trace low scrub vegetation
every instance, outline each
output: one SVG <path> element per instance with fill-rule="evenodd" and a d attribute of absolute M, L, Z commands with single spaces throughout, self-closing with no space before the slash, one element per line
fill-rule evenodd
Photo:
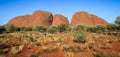
<path fill-rule="evenodd" d="M 43 26 L 25 27 L 17 27 L 13 25 L 1 26 L 0 27 L 0 57 L 20 57 L 18 56 L 27 57 L 57 57 L 55 56 L 62 57 L 77 57 L 81 56 L 86 57 L 120 57 L 120 23 L 118 26 L 118 20 L 116 24 L 101 25 L 91 26 L 79 25 L 75 26 L 71 26 L 67 24 L 62 23 L 57 26 Z M 60 56 L 61 55 L 63 56 Z"/>
<path fill-rule="evenodd" d="M 80 30 L 88 32 L 100 33 L 109 32 L 107 31 L 112 32 L 120 32 L 119 29 L 120 31 L 120 26 L 119 26 L 115 24 L 101 25 L 91 26 L 79 25 L 72 27 L 71 27 L 67 24 L 62 23 L 62 24 L 59 25 L 55 27 L 55 26 L 46 27 L 42 26 L 28 27 L 17 27 L 13 25 L 9 25 L 4 27 L 5 26 L 0 26 L 0 33 L 7 32 L 9 33 L 23 31 L 33 31 L 46 32 L 50 33 L 61 32 L 69 32 L 80 31 Z"/>
<path fill-rule="evenodd" d="M 47 30 L 47 32 L 53 34 L 57 32 L 57 30 L 58 32 L 57 27 L 53 26 L 51 28 L 50 26 Z"/>
<path fill-rule="evenodd" d="M 26 27 L 17 27 L 13 25 L 10 26 L 14 26 L 9 28 L 13 28 L 14 27 L 16 29 L 9 29 L 12 31 L 6 30 L 9 26 L 7 27 L 1 26 L 0 29 L 2 34 L 0 34 L 0 50 L 2 50 L 0 54 L 5 55 L 9 54 L 10 51 L 13 53 L 13 57 L 23 54 L 25 54 L 25 56 L 32 57 L 36 56 L 47 57 L 46 54 L 48 54 L 48 57 L 50 57 L 49 55 L 58 53 L 57 55 L 59 56 L 60 52 L 63 55 L 63 54 L 72 53 L 77 57 L 81 56 L 80 54 L 84 55 L 88 54 L 93 55 L 90 57 L 116 57 L 116 54 L 114 54 L 117 50 L 114 50 L 114 45 L 112 48 L 113 43 L 118 42 L 119 42 L 120 33 L 118 29 L 119 27 L 119 25 L 116 29 L 116 27 L 112 27 L 113 25 L 114 24 L 107 26 L 109 25 L 104 25 L 90 26 L 78 25 L 73 27 L 65 24 L 60 24 L 59 27 L 57 26 L 44 27 L 44 26 Z M 119 50 L 119 46 L 117 44 L 115 47 L 117 46 Z M 107 54 L 104 52 L 107 52 L 111 54 Z M 10 50 L 6 50 L 9 49 L 11 49 Z M 113 52 L 115 52 L 114 53 L 110 53 Z M 64 56 L 60 56 L 63 57 L 65 57 Z M 116 30 L 111 30 L 114 29 Z M 8 33 L 3 33 L 6 32 Z M 70 54 L 66 55 L 67 56 Z M 51 56 L 54 57 L 56 56 Z M 117 36 L 114 36 L 115 35 Z M 109 52 L 110 51 L 112 52 Z"/>
<path fill-rule="evenodd" d="M 62 23 L 59 25 L 58 26 L 58 30 L 59 32 L 63 32 L 70 31 L 70 27 L 66 24 Z"/>

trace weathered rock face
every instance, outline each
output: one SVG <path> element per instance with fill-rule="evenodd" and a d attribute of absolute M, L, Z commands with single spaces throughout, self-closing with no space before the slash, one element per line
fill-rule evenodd
<path fill-rule="evenodd" d="M 81 24 L 84 25 L 93 25 L 104 24 L 108 24 L 105 20 L 101 18 L 94 15 L 90 14 L 86 12 L 76 12 L 72 17 L 71 26 L 72 24 L 72 26 Z"/>
<path fill-rule="evenodd" d="M 35 20 L 32 25 L 39 25 L 46 26 L 50 26 L 52 23 L 53 16 L 52 15 L 50 12 L 39 11 L 35 11 L 33 14 L 33 17 Z"/>
<path fill-rule="evenodd" d="M 26 26 L 24 27 L 33 26 L 48 26 L 52 24 L 52 21 L 53 17 L 51 13 L 49 12 L 47 12 L 38 10 L 36 11 L 31 15 L 19 16 L 14 18 L 10 20 L 7 24 L 14 24 L 16 26 Z"/>
<path fill-rule="evenodd" d="M 55 14 L 53 18 L 53 20 L 52 25 L 55 26 L 56 26 L 62 23 L 69 24 L 68 18 L 63 16 L 64 15 L 56 14 Z"/>
<path fill-rule="evenodd" d="M 52 13 L 44 11 L 38 10 L 36 11 L 31 15 L 29 15 L 19 16 L 12 19 L 7 23 L 7 25 L 12 24 L 16 26 L 20 26 L 18 27 L 23 26 L 27 27 L 32 26 L 48 26 L 53 25 L 51 26 L 56 26 L 62 23 L 69 24 L 69 22 L 66 16 L 65 18 L 64 16 L 59 14 L 54 14 L 56 15 L 52 16 Z M 94 15 L 90 14 L 86 12 L 77 12 L 73 15 L 71 23 L 72 26 L 81 24 L 86 25 L 93 25 L 104 24 L 108 24 L 105 20 L 101 18 Z"/>

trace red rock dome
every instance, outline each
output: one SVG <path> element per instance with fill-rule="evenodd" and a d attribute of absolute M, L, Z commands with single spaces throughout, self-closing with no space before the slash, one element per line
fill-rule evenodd
<path fill-rule="evenodd" d="M 59 14 L 55 14 L 53 18 L 52 26 L 53 25 L 54 26 L 56 26 L 62 23 L 69 24 L 68 18 L 64 16 Z"/>
<path fill-rule="evenodd" d="M 94 15 L 90 14 L 86 12 L 76 12 L 72 17 L 71 26 L 72 24 L 72 26 L 81 24 L 84 25 L 93 25 L 104 24 L 108 24 L 105 20 L 101 18 Z"/>

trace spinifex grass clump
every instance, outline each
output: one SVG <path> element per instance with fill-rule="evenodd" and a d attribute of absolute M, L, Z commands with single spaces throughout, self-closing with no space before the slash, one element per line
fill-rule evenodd
<path fill-rule="evenodd" d="M 30 41 L 33 42 L 35 41 L 32 36 L 29 36 Z"/>

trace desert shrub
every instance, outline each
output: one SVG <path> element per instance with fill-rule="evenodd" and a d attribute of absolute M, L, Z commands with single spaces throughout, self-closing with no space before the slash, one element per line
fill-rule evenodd
<path fill-rule="evenodd" d="M 67 32 L 71 32 L 71 30 L 72 30 L 70 26 L 67 26 L 66 31 Z"/>
<path fill-rule="evenodd" d="M 46 32 L 46 28 L 42 26 L 36 26 L 31 29 L 34 31 Z"/>
<path fill-rule="evenodd" d="M 111 53 L 107 54 L 103 54 L 105 53 L 102 51 L 97 51 L 96 54 L 93 55 L 96 57 L 116 57 L 116 55 Z"/>
<path fill-rule="evenodd" d="M 38 46 L 41 46 L 41 43 L 37 43 L 34 45 Z"/>
<path fill-rule="evenodd" d="M 117 29 L 118 32 L 120 32 L 120 26 L 118 26 Z"/>
<path fill-rule="evenodd" d="M 73 31 L 74 41 L 81 43 L 85 43 L 86 41 L 87 32 L 85 31 L 75 31 L 74 33 Z"/>
<path fill-rule="evenodd" d="M 35 41 L 32 36 L 29 36 L 30 41 L 33 42 Z"/>
<path fill-rule="evenodd" d="M 7 32 L 15 32 L 16 28 L 15 26 L 11 24 L 12 25 L 9 25 L 5 28 Z"/>
<path fill-rule="evenodd" d="M 108 28 L 104 25 L 98 25 L 96 26 L 97 30 L 106 30 Z"/>
<path fill-rule="evenodd" d="M 104 53 L 101 51 L 99 51 L 95 54 L 93 55 L 96 57 L 104 57 Z"/>
<path fill-rule="evenodd" d="M 25 29 L 23 30 L 28 31 L 32 31 L 32 27 L 25 27 Z"/>
<path fill-rule="evenodd" d="M 118 16 L 115 21 L 116 24 L 120 26 L 120 16 Z"/>
<path fill-rule="evenodd" d="M 58 30 L 59 32 L 63 32 L 68 31 L 66 30 L 70 27 L 66 24 L 62 23 L 58 25 Z"/>
<path fill-rule="evenodd" d="M 97 33 L 102 33 L 107 30 L 107 27 L 104 25 L 97 25 L 96 27 L 97 31 L 96 29 Z"/>
<path fill-rule="evenodd" d="M 66 51 L 71 51 L 75 53 L 78 52 L 76 53 L 81 52 L 85 52 L 86 50 L 86 48 L 85 47 L 77 46 L 70 46 L 69 49 L 68 47 Z"/>
<path fill-rule="evenodd" d="M 79 47 L 69 47 L 71 48 L 73 52 L 80 52 Z"/>
<path fill-rule="evenodd" d="M 65 44 L 63 45 L 62 46 L 62 50 L 64 51 L 68 51 L 70 46 L 66 44 Z"/>
<path fill-rule="evenodd" d="M 107 54 L 103 56 L 105 57 L 116 57 L 116 55 L 111 53 L 112 54 Z"/>
<path fill-rule="evenodd" d="M 117 32 L 117 35 L 115 36 L 120 37 L 120 32 Z"/>
<path fill-rule="evenodd" d="M 115 31 L 118 30 L 119 26 L 118 26 L 115 24 L 108 24 L 107 26 L 107 30 L 111 31 Z"/>
<path fill-rule="evenodd" d="M 0 57 L 7 57 L 7 55 L 5 54 L 1 54 L 0 52 Z"/>
<path fill-rule="evenodd" d="M 90 32 L 96 32 L 97 30 L 98 29 L 94 26 L 89 26 L 88 28 L 87 26 L 87 31 Z"/>
<path fill-rule="evenodd" d="M 0 26 L 0 34 L 4 32 L 5 30 L 6 29 L 2 26 Z"/>
<path fill-rule="evenodd" d="M 72 31 L 77 31 L 81 30 L 86 31 L 86 26 L 82 25 L 78 25 L 74 27 L 73 27 Z"/>
<path fill-rule="evenodd" d="M 31 54 L 29 55 L 27 56 L 29 57 L 40 57 L 36 54 Z"/>
<path fill-rule="evenodd" d="M 32 27 L 20 27 L 20 31 L 32 31 Z"/>
<path fill-rule="evenodd" d="M 20 27 L 20 31 L 25 31 L 26 29 L 26 27 Z"/>
<path fill-rule="evenodd" d="M 85 43 L 86 42 L 87 30 L 85 26 L 83 25 L 78 25 L 74 27 L 73 26 L 72 32 L 74 37 L 74 41 L 81 43 Z"/>
<path fill-rule="evenodd" d="M 12 45 L 11 50 L 13 54 L 17 54 L 21 52 L 23 50 L 24 46 L 25 45 L 22 45 L 18 46 L 13 46 Z"/>
<path fill-rule="evenodd" d="M 51 28 L 50 26 L 47 30 L 47 32 L 52 34 L 56 32 L 57 32 L 57 27 L 53 26 Z"/>
<path fill-rule="evenodd" d="M 20 31 L 22 29 L 20 27 L 16 27 L 15 30 L 16 31 Z"/>

